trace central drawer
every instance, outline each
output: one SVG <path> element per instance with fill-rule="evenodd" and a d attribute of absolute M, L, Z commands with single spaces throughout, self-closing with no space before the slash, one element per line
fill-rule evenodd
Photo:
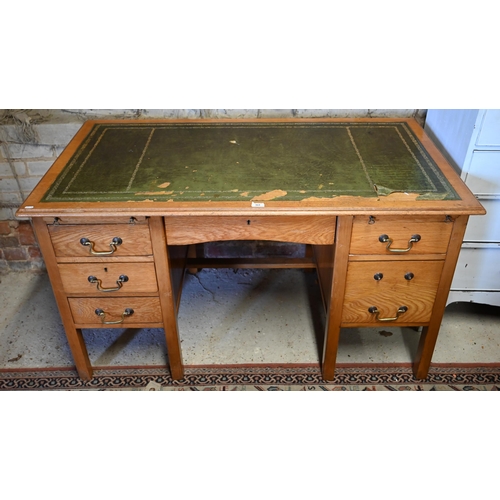
<path fill-rule="evenodd" d="M 336 216 L 235 216 L 172 216 L 164 218 L 168 245 L 181 245 L 201 243 L 216 241 L 243 240 L 261 240 L 287 242 L 303 244 L 326 244 L 331 245 L 334 241 Z"/>
<path fill-rule="evenodd" d="M 158 289 L 157 284 L 154 263 L 123 263 L 119 262 L 99 263 L 62 264 L 58 265 L 65 292 L 69 294 L 91 294 L 98 295 L 102 294 L 119 295 L 139 293 L 156 293 Z"/>
<path fill-rule="evenodd" d="M 341 324 L 382 323 L 394 324 L 405 323 L 423 324 L 430 320 L 444 261 L 380 261 L 352 262 L 348 264 L 347 280 Z M 398 313 L 400 307 L 406 307 L 406 311 Z M 385 318 L 396 318 L 391 321 L 380 321 Z"/>

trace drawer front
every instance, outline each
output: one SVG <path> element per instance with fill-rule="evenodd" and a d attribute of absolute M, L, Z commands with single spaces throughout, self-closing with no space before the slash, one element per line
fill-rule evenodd
<path fill-rule="evenodd" d="M 355 323 L 395 324 L 402 323 L 410 323 L 421 324 L 430 320 L 432 310 L 443 266 L 444 261 L 371 261 L 369 262 L 350 262 L 348 266 L 347 280 L 342 319 L 342 324 Z M 379 312 L 379 318 L 394 318 L 401 305 L 407 307 L 407 311 L 399 315 L 398 319 L 391 321 L 380 321 L 376 319 L 376 312 L 369 312 L 370 308 L 376 307 Z"/>
<path fill-rule="evenodd" d="M 472 157 L 469 169 L 466 176 L 465 181 L 471 191 L 478 197 L 485 196 L 500 196 L 500 151 L 474 151 Z"/>
<path fill-rule="evenodd" d="M 82 237 L 93 243 L 93 251 L 98 252 L 110 252 L 114 249 L 110 246 L 114 238 L 119 238 L 121 242 L 112 253 L 106 256 L 112 257 L 152 255 L 152 250 L 149 226 L 145 225 L 120 224 L 112 225 L 94 225 L 77 225 L 73 226 L 55 225 L 48 226 L 53 246 L 57 257 L 87 257 L 95 255 L 90 252 L 91 245 L 86 246 L 81 244 Z"/>
<path fill-rule="evenodd" d="M 159 299 L 156 297 L 123 297 L 111 298 L 104 297 L 100 298 L 69 298 L 68 300 L 73 316 L 74 322 L 77 324 L 93 325 L 107 327 L 108 324 L 115 325 L 124 325 L 138 323 L 162 323 L 162 317 Z M 131 315 L 123 314 L 128 310 L 132 310 Z M 96 314 L 96 310 L 101 311 L 103 315 Z"/>
<path fill-rule="evenodd" d="M 332 216 L 317 217 L 313 216 L 292 216 L 288 217 L 278 216 L 225 216 L 217 217 L 207 216 L 179 217 L 165 217 L 165 224 L 168 244 L 177 245 L 200 243 L 214 241 L 243 240 L 263 240 L 310 244 L 333 244 L 335 231 L 336 217 Z"/>
<path fill-rule="evenodd" d="M 96 295 L 104 294 L 115 295 L 142 293 L 156 293 L 158 289 L 156 279 L 154 263 L 121 263 L 111 262 L 104 263 L 60 264 L 59 269 L 65 292 L 69 294 L 92 293 Z"/>
<path fill-rule="evenodd" d="M 414 218 L 410 216 L 405 218 L 385 217 L 375 217 L 371 219 L 365 216 L 356 216 L 354 221 L 351 239 L 350 254 L 355 255 L 411 255 L 434 254 L 446 254 L 452 230 L 453 222 L 445 222 L 445 216 L 422 218 Z M 418 242 L 410 243 L 410 239 L 417 234 L 420 238 Z M 389 241 L 381 242 L 382 236 L 386 236 L 392 240 L 388 250 Z M 407 252 L 397 252 L 394 250 L 405 250 L 411 246 Z"/>
<path fill-rule="evenodd" d="M 500 200 L 480 200 L 487 212 L 485 216 L 470 216 L 466 231 L 464 238 L 464 241 L 473 242 L 500 242 Z"/>
<path fill-rule="evenodd" d="M 148 224 L 148 219 L 144 216 L 128 216 L 106 217 L 94 217 L 84 216 L 80 217 L 76 216 L 71 216 L 62 215 L 55 217 L 43 217 L 43 219 L 47 224 L 56 225 L 75 225 L 88 224 L 92 225 L 103 224 L 133 224 L 131 225 L 140 224 Z"/>
<path fill-rule="evenodd" d="M 493 147 L 500 146 L 500 109 L 492 110 L 490 109 L 485 112 L 480 128 L 476 142 L 476 145 L 481 146 L 488 146 Z"/>
<path fill-rule="evenodd" d="M 500 291 L 500 247 L 471 248 L 462 248 L 460 253 L 451 287 L 452 290 Z"/>

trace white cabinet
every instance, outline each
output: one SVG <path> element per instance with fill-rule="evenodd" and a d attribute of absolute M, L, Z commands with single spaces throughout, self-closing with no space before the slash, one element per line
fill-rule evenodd
<path fill-rule="evenodd" d="M 441 151 L 460 173 L 461 177 L 488 212 L 485 216 L 471 216 L 468 225 L 447 303 L 469 301 L 500 306 L 500 110 L 428 110 L 426 120 L 425 129 Z"/>

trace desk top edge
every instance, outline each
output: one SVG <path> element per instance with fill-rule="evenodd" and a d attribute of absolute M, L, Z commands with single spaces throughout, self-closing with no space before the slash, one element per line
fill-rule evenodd
<path fill-rule="evenodd" d="M 486 213 L 484 209 L 414 118 L 318 118 L 256 119 L 135 119 L 90 120 L 86 121 L 15 215 L 19 217 L 35 217 L 50 216 L 57 213 L 94 215 L 99 216 L 116 214 L 159 215 L 177 214 L 181 215 L 206 214 L 280 214 L 284 215 L 317 214 L 343 214 L 380 213 L 404 214 L 413 213 L 426 214 L 441 213 L 478 215 Z M 92 127 L 97 124 L 131 124 L 135 123 L 148 124 L 158 123 L 179 124 L 202 124 L 219 123 L 238 124 L 251 123 L 255 124 L 304 123 L 389 123 L 406 123 L 416 135 L 452 186 L 460 196 L 461 200 L 414 200 L 411 194 L 407 202 L 399 193 L 370 199 L 356 196 L 340 196 L 325 200 L 284 201 L 272 200 L 264 202 L 264 207 L 253 208 L 247 200 L 234 202 L 220 201 L 190 203 L 186 202 L 166 202 L 144 201 L 124 202 L 118 201 L 73 203 L 69 202 L 40 202 L 52 183 L 87 136 Z"/>

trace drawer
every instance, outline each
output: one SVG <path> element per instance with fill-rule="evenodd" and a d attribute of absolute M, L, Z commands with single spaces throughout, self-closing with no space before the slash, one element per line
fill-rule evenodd
<path fill-rule="evenodd" d="M 164 218 L 168 245 L 179 245 L 201 243 L 213 241 L 244 240 L 262 240 L 310 244 L 333 244 L 335 231 L 336 216 L 291 216 L 287 217 L 281 216 L 197 216 L 189 217 L 173 216 Z"/>
<path fill-rule="evenodd" d="M 462 248 L 460 253 L 451 287 L 452 290 L 500 291 L 500 246 L 494 247 L 472 248 Z"/>
<path fill-rule="evenodd" d="M 476 142 L 476 145 L 481 146 L 488 146 L 493 147 L 500 146 L 500 109 L 490 110 L 485 111 Z"/>
<path fill-rule="evenodd" d="M 465 181 L 471 191 L 478 197 L 486 196 L 486 197 L 495 195 L 500 197 L 500 151 L 474 151 L 472 155 L 472 159 L 466 176 Z"/>
<path fill-rule="evenodd" d="M 84 216 L 80 217 L 76 216 L 71 216 L 62 215 L 55 217 L 43 217 L 43 219 L 47 224 L 58 225 L 92 224 L 90 225 L 103 224 L 148 224 L 148 218 L 144 216 L 134 216 L 98 217 L 94 217 Z"/>
<path fill-rule="evenodd" d="M 159 299 L 158 297 L 118 297 L 114 298 L 103 297 L 99 298 L 69 298 L 68 300 L 75 324 L 78 325 L 92 325 L 92 327 L 97 327 L 101 326 L 105 327 L 117 325 L 158 323 L 162 323 L 162 317 Z M 101 315 L 97 314 L 96 311 L 100 311 Z"/>
<path fill-rule="evenodd" d="M 136 256 L 152 255 L 152 250 L 150 233 L 148 225 L 118 224 L 98 224 L 84 225 L 49 225 L 48 227 L 55 253 L 57 257 L 87 257 L 95 255 L 90 252 L 91 245 L 86 246 L 81 243 L 83 237 L 93 244 L 94 252 L 109 252 L 113 251 L 111 244 L 116 237 L 122 241 L 111 254 L 105 257 Z"/>
<path fill-rule="evenodd" d="M 481 203 L 487 212 L 485 216 L 470 216 L 464 238 L 464 241 L 469 242 L 500 242 L 500 200 L 481 200 Z"/>
<path fill-rule="evenodd" d="M 414 218 L 410 216 L 404 217 L 381 217 L 355 216 L 351 238 L 350 255 L 390 255 L 394 256 L 401 255 L 446 254 L 453 226 L 453 222 L 446 222 L 445 215 L 439 216 Z M 409 240 L 416 234 L 420 237 L 419 241 L 410 244 Z M 382 236 L 386 236 L 391 239 L 390 249 L 387 249 L 389 242 L 382 242 Z M 411 249 L 406 252 L 397 252 L 394 250 L 406 250 L 411 244 Z"/>
<path fill-rule="evenodd" d="M 156 293 L 158 289 L 156 279 L 154 263 L 123 263 L 111 262 L 107 263 L 58 264 L 59 270 L 65 292 L 69 294 L 92 293 L 96 295 L 104 294 L 119 295 L 141 293 Z M 90 282 L 89 277 L 96 278 Z"/>
<path fill-rule="evenodd" d="M 424 324 L 430 320 L 432 310 L 443 266 L 445 261 L 385 261 L 349 262 L 345 295 L 342 317 L 342 324 L 386 323 L 391 324 L 405 323 Z M 393 318 L 401 306 L 407 307 L 407 311 L 399 315 L 399 318 L 393 321 L 380 321 L 376 319 L 376 313 L 370 312 L 369 308 L 376 307 L 379 312 L 379 318 Z"/>

